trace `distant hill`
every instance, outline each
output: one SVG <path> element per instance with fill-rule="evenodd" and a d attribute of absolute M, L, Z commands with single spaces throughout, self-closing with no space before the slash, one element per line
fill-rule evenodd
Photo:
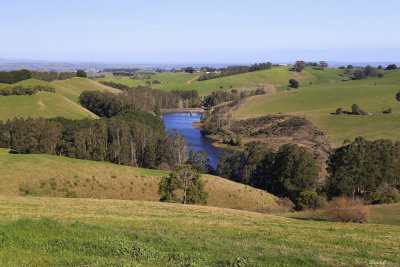
<path fill-rule="evenodd" d="M 47 84 L 54 87 L 57 93 L 42 92 L 29 96 L 0 96 L 0 120 L 12 119 L 15 117 L 31 118 L 43 117 L 48 118 L 60 116 L 73 119 L 92 118 L 97 118 L 97 116 L 81 106 L 78 102 L 79 95 L 84 90 L 110 91 L 116 93 L 120 92 L 119 90 L 109 87 L 88 79 L 82 78 L 75 78 L 67 80 L 57 81 L 49 83 L 40 80 L 32 79 L 24 80 L 15 84 L 9 85 L 10 86 L 20 85 L 24 86 L 35 85 L 42 85 Z M 6 86 L 5 84 L 0 84 L 0 88 Z"/>
<path fill-rule="evenodd" d="M 319 128 L 326 132 L 336 145 L 341 145 L 345 139 L 352 139 L 358 136 L 374 139 L 381 138 L 388 138 L 394 140 L 399 140 L 400 124 L 400 102 L 396 101 L 396 94 L 400 89 L 400 70 L 387 71 L 382 70 L 383 78 L 369 78 L 361 80 L 352 80 L 347 76 L 343 74 L 344 70 L 334 69 L 316 70 L 312 68 L 306 68 L 303 73 L 310 78 L 309 82 L 304 82 L 299 89 L 284 90 L 278 93 L 251 97 L 248 101 L 233 112 L 235 118 L 240 119 L 280 113 L 306 117 L 316 124 Z M 334 115 L 336 109 L 341 108 L 345 111 L 351 111 L 352 104 L 357 104 L 361 110 L 368 112 L 368 116 L 351 115 L 347 114 Z M 392 109 L 392 114 L 383 114 L 383 110 L 390 108 Z"/>

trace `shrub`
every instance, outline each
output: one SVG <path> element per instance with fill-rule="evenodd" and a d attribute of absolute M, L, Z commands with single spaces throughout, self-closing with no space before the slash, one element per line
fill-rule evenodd
<path fill-rule="evenodd" d="M 296 206 L 295 205 L 288 197 L 282 197 L 284 198 L 279 198 L 277 201 L 277 202 L 279 205 L 284 207 L 288 209 L 292 209 Z"/>
<path fill-rule="evenodd" d="M 294 79 L 290 79 L 289 81 L 290 87 L 294 88 L 298 88 L 299 86 L 299 82 L 298 81 Z"/>
<path fill-rule="evenodd" d="M 299 211 L 308 209 L 312 207 L 314 207 L 317 196 L 318 196 L 316 192 L 312 191 L 302 191 L 296 201 L 296 207 L 295 209 Z"/>
<path fill-rule="evenodd" d="M 344 197 L 337 197 L 332 199 L 328 206 L 327 213 L 328 217 L 331 221 L 344 222 L 353 222 L 362 223 L 366 222 L 370 220 L 372 216 L 369 207 L 363 204 L 360 199 L 351 199 Z"/>
<path fill-rule="evenodd" d="M 314 208 L 317 209 L 323 210 L 327 209 L 329 204 L 326 198 L 327 197 L 319 196 L 318 196 L 315 201 Z"/>
<path fill-rule="evenodd" d="M 400 201 L 400 195 L 399 190 L 398 190 L 394 187 L 386 183 L 385 183 L 378 187 L 379 199 L 378 197 L 377 203 L 386 204 L 395 203 Z"/>
<path fill-rule="evenodd" d="M 69 198 L 78 198 L 78 195 L 76 191 L 74 191 L 70 190 L 72 191 L 67 191 L 66 193 L 66 197 Z"/>

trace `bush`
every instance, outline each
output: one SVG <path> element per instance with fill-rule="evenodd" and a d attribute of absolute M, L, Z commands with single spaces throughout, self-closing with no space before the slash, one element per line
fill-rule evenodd
<path fill-rule="evenodd" d="M 304 210 L 306 210 L 312 207 L 314 207 L 316 199 L 317 199 L 317 193 L 313 191 L 302 191 L 296 201 L 296 207 L 295 209 L 299 211 Z"/>
<path fill-rule="evenodd" d="M 331 221 L 342 222 L 353 222 L 362 223 L 366 222 L 370 220 L 372 216 L 369 207 L 363 204 L 360 199 L 351 199 L 344 197 L 338 197 L 331 200 L 328 207 L 327 212 L 328 217 Z"/>
<path fill-rule="evenodd" d="M 76 191 L 67 191 L 66 193 L 66 197 L 69 198 L 78 198 L 78 195 Z"/>
<path fill-rule="evenodd" d="M 316 209 L 323 210 L 327 209 L 329 204 L 326 198 L 327 197 L 319 196 L 318 196 L 315 201 L 314 208 Z"/>
<path fill-rule="evenodd" d="M 290 87 L 294 88 L 298 88 L 299 86 L 299 82 L 298 81 L 294 79 L 290 79 L 289 81 Z"/>
<path fill-rule="evenodd" d="M 279 198 L 277 201 L 277 202 L 279 205 L 284 207 L 288 209 L 289 210 L 294 208 L 295 206 L 295 204 L 287 197 L 282 197 L 284 198 Z"/>

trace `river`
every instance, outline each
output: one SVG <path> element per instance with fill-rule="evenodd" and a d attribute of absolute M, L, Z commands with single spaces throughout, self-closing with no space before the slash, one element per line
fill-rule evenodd
<path fill-rule="evenodd" d="M 176 128 L 178 132 L 182 135 L 187 142 L 191 144 L 196 152 L 202 149 L 208 154 L 210 161 L 210 165 L 214 168 L 216 168 L 221 154 L 221 149 L 212 145 L 212 139 L 202 136 L 199 130 L 193 127 L 192 123 L 200 121 L 201 115 L 194 113 L 192 115 L 183 113 L 174 113 L 170 114 L 164 114 L 163 117 L 167 130 L 171 129 Z"/>

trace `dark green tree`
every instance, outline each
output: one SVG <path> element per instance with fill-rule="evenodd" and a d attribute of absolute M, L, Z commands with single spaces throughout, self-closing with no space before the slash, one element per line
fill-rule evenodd
<path fill-rule="evenodd" d="M 271 175 L 271 187 L 273 193 L 279 196 L 287 196 L 294 202 L 302 191 L 310 191 L 315 190 L 319 169 L 313 156 L 308 150 L 295 144 L 285 144 L 279 148 L 278 152 L 277 152 L 273 166 L 273 175 Z"/>
<path fill-rule="evenodd" d="M 305 67 L 305 62 L 303 61 L 296 61 L 295 65 L 294 66 L 293 70 L 297 72 L 302 72 L 302 71 Z"/>
<path fill-rule="evenodd" d="M 87 78 L 87 75 L 85 71 L 83 70 L 79 70 L 76 72 L 76 76 L 78 77 L 82 77 Z"/>

